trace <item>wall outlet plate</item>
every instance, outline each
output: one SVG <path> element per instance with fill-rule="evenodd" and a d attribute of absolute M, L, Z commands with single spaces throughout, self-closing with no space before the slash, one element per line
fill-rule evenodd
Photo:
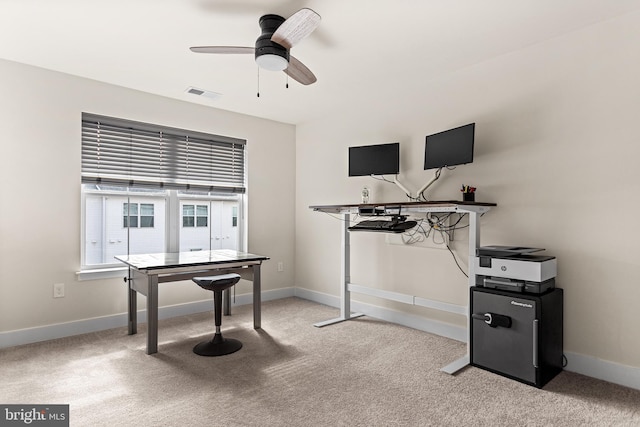
<path fill-rule="evenodd" d="M 53 285 L 53 298 L 61 298 L 65 296 L 64 283 L 57 283 Z"/>

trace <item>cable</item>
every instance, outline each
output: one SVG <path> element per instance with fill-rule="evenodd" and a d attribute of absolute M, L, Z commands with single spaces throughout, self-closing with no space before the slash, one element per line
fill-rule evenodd
<path fill-rule="evenodd" d="M 384 175 L 379 175 L 379 177 L 378 177 L 375 175 L 369 175 L 373 178 L 377 180 L 379 180 L 390 183 L 394 183 L 394 182 L 389 180 L 384 177 Z"/>
<path fill-rule="evenodd" d="M 370 175 L 371 178 L 378 180 L 394 184 L 395 186 L 396 182 L 390 180 L 385 178 L 383 174 L 378 176 L 374 175 Z M 409 200 L 414 201 L 420 201 L 419 197 L 413 197 L 409 194 L 405 192 L 405 195 Z M 397 175 L 395 175 L 396 177 L 396 181 L 397 179 Z"/>
<path fill-rule="evenodd" d="M 350 222 L 348 223 L 354 222 L 354 219 L 359 216 L 357 214 L 354 218 L 348 221 L 340 217 L 338 217 L 331 213 L 330 212 L 322 211 L 324 213 L 334 219 L 338 220 L 342 222 Z"/>
<path fill-rule="evenodd" d="M 468 274 L 464 270 L 459 263 L 453 251 L 449 245 L 447 240 L 456 229 L 469 227 L 468 225 L 462 226 L 458 225 L 462 219 L 467 214 L 460 214 L 456 222 L 447 226 L 446 221 L 450 218 L 453 213 L 445 213 L 444 217 L 429 213 L 426 218 L 417 220 L 417 225 L 412 229 L 401 234 L 403 244 L 411 245 L 422 242 L 431 236 L 434 244 L 441 245 L 445 245 L 452 256 L 457 266 L 464 276 L 468 278 Z M 346 220 L 329 212 L 323 212 L 332 218 L 343 222 L 347 222 Z M 435 240 L 435 233 L 431 235 L 434 230 L 439 232 L 442 239 L 441 243 Z M 354 218 L 348 221 L 350 223 L 354 222 L 361 215 L 354 214 Z"/>
<path fill-rule="evenodd" d="M 428 213 L 426 220 L 429 225 L 429 232 L 425 233 L 425 237 L 428 237 L 431 231 L 435 230 L 439 232 L 442 239 L 441 243 L 435 240 L 435 233 L 431 240 L 436 244 L 440 245 L 444 244 L 451 254 L 458 268 L 467 278 L 469 277 L 459 263 L 453 251 L 447 242 L 447 238 L 451 239 L 451 235 L 456 229 L 466 227 L 458 225 L 462 219 L 467 214 L 460 214 L 456 222 L 447 226 L 446 223 L 453 213 L 447 213 L 443 216 L 439 216 L 431 213 Z"/>
<path fill-rule="evenodd" d="M 454 252 L 453 252 L 448 244 L 446 246 L 447 248 L 451 254 L 457 266 L 464 276 L 468 278 L 469 277 L 467 273 L 463 270 L 455 256 Z"/>
<path fill-rule="evenodd" d="M 401 235 L 402 240 L 404 244 L 410 245 L 418 243 L 424 241 L 426 232 L 422 226 L 422 222 L 425 220 L 420 219 L 414 228 L 403 233 Z"/>

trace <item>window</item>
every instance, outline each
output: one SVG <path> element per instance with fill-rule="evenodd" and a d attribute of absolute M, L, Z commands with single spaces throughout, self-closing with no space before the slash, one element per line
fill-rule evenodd
<path fill-rule="evenodd" d="M 195 214 L 194 205 L 183 205 L 183 219 L 182 223 L 183 227 L 194 227 L 195 225 Z"/>
<path fill-rule="evenodd" d="M 182 216 L 182 227 L 179 238 L 179 251 L 188 251 L 208 249 L 238 249 L 241 239 L 239 227 L 233 227 L 233 214 L 237 215 L 241 201 L 236 197 L 231 197 L 222 195 L 190 194 L 179 192 L 178 196 L 180 201 Z"/>
<path fill-rule="evenodd" d="M 154 227 L 154 203 L 125 203 L 123 205 L 123 228 L 132 227 Z M 139 205 L 140 209 L 137 209 Z"/>
<path fill-rule="evenodd" d="M 199 227 L 207 227 L 208 225 L 208 206 L 206 205 L 197 205 L 196 208 L 196 226 Z"/>
<path fill-rule="evenodd" d="M 183 210 L 183 214 L 182 227 L 208 227 L 208 205 L 183 205 L 182 212 Z"/>
<path fill-rule="evenodd" d="M 113 258 L 117 255 L 231 248 L 242 250 L 242 242 L 246 239 L 244 229 L 246 221 L 238 219 L 245 200 L 245 141 L 237 139 L 83 113 L 82 122 L 82 270 L 122 265 Z"/>
<path fill-rule="evenodd" d="M 82 252 L 84 269 L 117 265 L 114 256 L 132 253 L 158 253 L 167 251 L 167 214 L 169 203 L 169 191 L 89 184 L 82 184 L 83 204 L 83 243 Z"/>

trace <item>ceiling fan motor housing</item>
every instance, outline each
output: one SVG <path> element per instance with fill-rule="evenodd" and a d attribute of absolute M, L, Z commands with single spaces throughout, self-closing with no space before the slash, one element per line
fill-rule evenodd
<path fill-rule="evenodd" d="M 259 24 L 262 30 L 262 34 L 257 38 L 255 46 L 255 57 L 256 59 L 261 56 L 267 54 L 273 54 L 284 58 L 288 63 L 290 57 L 288 49 L 277 43 L 271 40 L 272 35 L 285 20 L 286 19 L 278 15 L 270 14 L 262 16 L 259 20 Z"/>

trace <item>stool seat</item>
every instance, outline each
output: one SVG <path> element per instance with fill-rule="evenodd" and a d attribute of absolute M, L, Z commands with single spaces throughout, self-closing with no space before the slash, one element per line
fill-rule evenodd
<path fill-rule="evenodd" d="M 214 292 L 214 314 L 216 330 L 212 340 L 199 343 L 193 349 L 193 353 L 203 356 L 221 356 L 235 352 L 242 348 L 242 342 L 231 338 L 223 338 L 220 330 L 222 310 L 222 291 L 227 290 L 238 282 L 241 277 L 237 274 L 233 273 L 222 275 L 192 278 L 192 280 L 202 288 Z"/>
<path fill-rule="evenodd" d="M 191 279 L 202 288 L 206 290 L 213 291 L 217 289 L 222 291 L 227 289 L 236 284 L 241 278 L 239 274 L 231 273 L 232 274 L 227 274 L 215 276 L 199 277 L 195 277 Z"/>

